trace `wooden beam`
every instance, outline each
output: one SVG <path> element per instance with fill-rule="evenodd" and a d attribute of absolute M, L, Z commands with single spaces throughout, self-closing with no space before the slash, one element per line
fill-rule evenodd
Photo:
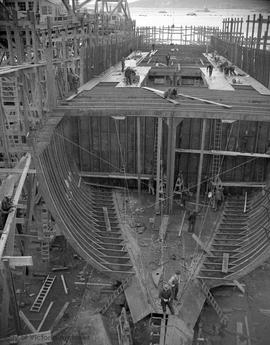
<path fill-rule="evenodd" d="M 3 260 L 4 270 L 5 268 L 7 280 L 7 284 L 9 288 L 9 292 L 10 304 L 12 311 L 13 320 L 15 327 L 16 333 L 19 334 L 21 333 L 21 325 L 20 321 L 19 312 L 14 282 L 12 272 L 9 266 L 8 260 Z M 3 316 L 8 317 L 9 313 L 9 311 L 8 310 L 8 314 Z"/>
<path fill-rule="evenodd" d="M 108 215 L 108 211 L 107 207 L 102 207 L 103 209 L 104 218 L 106 226 L 106 230 L 110 232 L 111 231 L 111 227 L 110 220 Z"/>
<path fill-rule="evenodd" d="M 183 228 L 186 214 L 186 210 L 185 210 L 183 215 L 179 231 L 178 236 L 181 238 Z"/>
<path fill-rule="evenodd" d="M 168 215 L 164 215 L 161 220 L 161 223 L 159 231 L 159 240 L 163 242 L 164 240 L 165 242 L 165 239 L 167 231 L 169 219 L 169 216 Z"/>
<path fill-rule="evenodd" d="M 136 174 L 132 174 L 114 173 L 98 172 L 86 171 L 82 171 L 78 174 L 82 177 L 90 177 L 101 178 L 124 179 L 132 179 L 136 180 L 138 179 L 138 175 Z M 139 177 L 144 180 L 149 180 L 151 176 L 150 174 L 143 174 Z M 85 183 L 93 185 L 97 185 L 99 184 L 84 182 Z M 114 188 L 124 188 L 122 187 L 118 187 L 114 186 Z M 109 186 L 107 186 L 107 188 L 112 188 Z M 104 187 L 106 186 L 104 185 L 103 185 Z"/>
<path fill-rule="evenodd" d="M 16 207 L 14 207 L 10 212 L 8 215 L 2 235 L 0 239 L 0 260 L 2 259 L 3 255 L 11 229 L 12 224 L 16 215 Z M 30 166 L 31 160 L 31 155 L 28 153 L 26 156 L 26 160 L 24 169 L 18 184 L 13 201 L 14 205 L 17 205 L 19 200 L 26 177 Z"/>
<path fill-rule="evenodd" d="M 50 328 L 51 331 L 55 328 L 60 321 L 64 315 L 64 314 L 66 311 L 70 303 L 71 302 L 66 302 L 62 308 L 61 309 L 58 315 L 57 315 Z"/>
<path fill-rule="evenodd" d="M 173 112 L 172 115 L 168 120 L 168 130 L 167 151 L 167 179 L 166 192 L 168 200 L 168 204 L 167 202 L 168 208 L 168 213 L 171 214 L 173 210 L 173 204 L 174 188 L 175 166 L 175 150 L 176 136 L 176 132 L 177 124 L 179 123 L 179 119 L 175 119 L 173 116 Z"/>
<path fill-rule="evenodd" d="M 19 316 L 21 319 L 25 324 L 28 328 L 28 329 L 34 333 L 37 333 L 37 330 L 35 328 L 25 315 L 20 309 L 19 314 Z"/>
<path fill-rule="evenodd" d="M 160 180 L 161 164 L 161 154 L 162 136 L 162 119 L 160 116 L 158 119 L 157 142 L 157 159 L 156 170 L 157 168 L 156 175 L 156 193 L 155 208 L 155 212 L 158 213 L 160 212 L 159 197 Z"/>
<path fill-rule="evenodd" d="M 64 288 L 65 294 L 68 294 L 68 290 L 65 279 L 63 274 L 61 274 L 61 280 Z"/>
<path fill-rule="evenodd" d="M 208 255 L 213 256 L 211 252 L 198 237 L 197 235 L 193 234 L 192 233 L 192 237 L 195 241 L 201 248 L 202 250 L 208 254 Z"/>
<path fill-rule="evenodd" d="M 223 274 L 224 273 L 227 273 L 228 271 L 229 257 L 229 253 L 223 253 L 222 269 Z"/>
<path fill-rule="evenodd" d="M 43 317 L 43 318 L 40 323 L 37 329 L 37 331 L 38 333 L 41 329 L 48 315 L 48 314 L 54 303 L 54 301 L 50 302 L 50 303 Z"/>
<path fill-rule="evenodd" d="M 270 154 L 262 153 L 256 153 L 242 152 L 232 151 L 214 150 L 203 150 L 203 154 L 213 155 L 232 156 L 241 156 L 259 158 L 270 158 Z M 175 151 L 181 153 L 187 153 L 200 154 L 201 152 L 201 150 L 197 149 L 186 149 L 176 148 Z"/>
<path fill-rule="evenodd" d="M 4 260 L 8 260 L 9 264 L 10 267 L 14 267 L 29 266 L 33 266 L 33 263 L 32 256 L 3 256 L 2 259 Z"/>
<path fill-rule="evenodd" d="M 0 168 L 0 175 L 3 174 L 20 174 L 22 173 L 24 169 L 10 168 Z M 36 169 L 29 169 L 28 172 L 28 174 L 36 174 Z"/>
<path fill-rule="evenodd" d="M 207 119 L 203 119 L 202 131 L 201 140 L 201 144 L 200 155 L 198 172 L 197 179 L 197 183 L 196 198 L 196 202 L 195 211 L 197 212 L 199 211 L 200 195 L 201 180 L 203 163 L 204 149 L 205 142 L 206 124 Z"/>
<path fill-rule="evenodd" d="M 222 103 L 215 102 L 213 101 L 200 98 L 193 96 L 186 95 L 181 93 L 178 93 L 178 96 L 182 96 L 182 97 L 194 100 L 196 100 L 200 101 L 204 103 L 212 104 L 218 106 L 219 106 L 230 109 L 231 108 L 233 107 Z"/>
<path fill-rule="evenodd" d="M 138 196 L 140 200 L 141 194 L 141 126 L 140 117 L 137 117 L 137 154 L 137 165 L 138 183 Z"/>
<path fill-rule="evenodd" d="M 233 282 L 243 294 L 245 294 L 245 290 L 242 284 L 237 281 L 238 280 L 233 280 Z"/>

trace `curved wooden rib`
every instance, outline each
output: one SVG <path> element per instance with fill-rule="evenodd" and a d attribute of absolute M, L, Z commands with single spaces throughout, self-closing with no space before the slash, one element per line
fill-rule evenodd
<path fill-rule="evenodd" d="M 60 125 L 53 135 L 50 143 L 44 151 L 35 157 L 38 179 L 40 188 L 45 201 L 48 206 L 60 229 L 77 253 L 98 270 L 108 273 L 115 274 L 133 274 L 132 265 L 124 244 L 116 213 L 114 207 L 114 203 L 111 191 L 106 189 L 106 191 L 87 186 L 83 182 L 79 182 L 80 177 L 75 163 L 68 159 L 68 156 Z M 104 214 L 103 207 L 107 207 L 110 226 L 110 231 L 107 230 Z"/>
<path fill-rule="evenodd" d="M 217 286 L 222 284 L 222 280 L 233 280 L 238 279 L 247 274 L 263 263 L 266 259 L 270 257 L 270 235 L 267 231 L 270 219 L 270 202 L 266 194 L 258 193 L 248 204 L 247 212 L 243 214 L 243 200 L 228 200 L 224 208 L 221 222 L 215 236 L 210 250 L 212 255 L 206 256 L 199 273 L 199 277 L 209 279 L 213 279 L 213 285 Z M 227 272 L 222 272 L 223 257 L 224 253 L 229 253 L 229 260 Z"/>

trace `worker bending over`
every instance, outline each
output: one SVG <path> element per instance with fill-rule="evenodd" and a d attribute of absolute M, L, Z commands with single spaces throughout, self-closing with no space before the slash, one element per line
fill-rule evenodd
<path fill-rule="evenodd" d="M 175 88 L 169 88 L 166 92 L 165 90 L 164 97 L 166 98 L 175 99 L 177 96 L 177 89 Z"/>
<path fill-rule="evenodd" d="M 177 297 L 179 289 L 180 280 L 180 276 L 181 272 L 178 270 L 177 270 L 174 275 L 170 278 L 168 282 L 171 287 L 172 293 L 172 299 L 173 299 L 177 301 L 178 300 Z"/>

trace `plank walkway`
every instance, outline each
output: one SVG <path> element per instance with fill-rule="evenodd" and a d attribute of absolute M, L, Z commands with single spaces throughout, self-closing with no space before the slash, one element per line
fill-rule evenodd
<path fill-rule="evenodd" d="M 254 88 L 259 94 L 264 95 L 270 95 L 270 90 L 267 88 L 254 78 L 249 75 L 244 71 L 242 70 L 237 66 L 235 66 L 235 71 L 237 75 L 238 76 L 229 76 L 225 77 L 223 72 L 219 72 L 227 82 L 230 86 L 237 85 L 250 86 Z M 212 57 L 211 54 L 205 54 L 206 53 L 203 54 L 214 67 L 213 74 L 213 76 L 215 76 L 217 68 L 217 64 L 216 63 Z M 222 61 L 226 61 L 226 60 L 231 64 L 232 64 L 230 61 L 225 58 L 221 56 L 220 57 Z M 233 83 L 233 79 L 239 80 L 241 82 L 237 83 Z M 200 70 L 206 70 L 206 68 L 204 68 Z"/>
<path fill-rule="evenodd" d="M 152 313 L 156 312 L 148 301 L 148 299 L 146 295 L 141 286 L 141 284 L 139 280 L 136 276 L 134 276 L 131 281 L 131 282 L 128 287 L 124 291 L 133 321 L 135 323 L 142 319 L 151 313 Z"/>
<path fill-rule="evenodd" d="M 199 69 L 201 70 L 203 79 L 204 79 L 208 86 L 208 89 L 213 90 L 233 91 L 235 90 L 231 85 L 226 79 L 223 72 L 221 72 L 216 68 L 213 69 L 213 72 L 211 77 L 209 77 L 209 76 L 205 66 L 204 67 Z"/>
<path fill-rule="evenodd" d="M 129 88 L 130 87 L 140 87 L 143 81 L 151 68 L 152 67 L 138 66 L 134 69 L 139 73 L 140 77 L 140 81 L 138 84 L 129 86 L 125 85 L 123 85 L 123 81 L 124 75 L 121 71 L 121 62 L 120 62 L 113 66 L 112 66 L 100 75 L 93 78 L 88 82 L 78 88 L 78 93 L 72 95 L 65 100 L 69 101 L 73 99 L 79 94 L 84 91 L 91 90 L 100 83 L 103 82 L 113 83 L 111 82 L 120 83 L 121 84 L 117 87 L 122 87 L 124 86 Z M 150 52 L 142 52 L 141 57 L 136 59 L 136 64 L 138 65 L 149 53 Z M 128 58 L 132 58 L 136 52 L 129 54 Z"/>

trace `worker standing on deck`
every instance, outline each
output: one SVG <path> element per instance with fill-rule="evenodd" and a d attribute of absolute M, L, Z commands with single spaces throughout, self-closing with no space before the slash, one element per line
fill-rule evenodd
<path fill-rule="evenodd" d="M 209 73 L 209 77 L 211 78 L 213 70 L 213 67 L 211 63 L 210 62 L 207 66 L 207 72 Z"/>
<path fill-rule="evenodd" d="M 166 57 L 166 62 L 167 66 L 169 66 L 171 57 L 170 58 L 170 54 L 167 54 Z"/>
<path fill-rule="evenodd" d="M 126 84 L 129 85 L 133 84 L 132 83 L 131 78 L 131 68 L 129 67 L 127 67 L 125 71 Z"/>
<path fill-rule="evenodd" d="M 189 232 L 193 233 L 194 231 L 196 219 L 196 212 L 194 211 L 192 211 L 188 218 L 189 225 L 188 232 Z"/>
<path fill-rule="evenodd" d="M 216 189 L 215 194 L 215 202 L 216 200 L 215 205 L 216 206 L 215 209 L 216 211 L 220 209 L 221 206 L 224 199 L 223 188 L 218 186 Z"/>
<path fill-rule="evenodd" d="M 125 68 L 125 59 L 123 56 L 121 59 L 121 68 L 122 74 L 124 72 Z"/>
<path fill-rule="evenodd" d="M 172 315 L 174 315 L 174 309 L 172 303 L 172 291 L 169 284 L 167 283 L 166 282 L 163 286 L 163 287 L 159 294 L 159 299 L 160 297 L 162 309 L 164 314 L 166 313 L 166 307 L 167 305 Z"/>
<path fill-rule="evenodd" d="M 177 297 L 179 289 L 180 277 L 181 272 L 178 269 L 173 276 L 169 279 L 168 283 L 170 284 L 172 291 L 172 298 L 177 301 Z"/>

